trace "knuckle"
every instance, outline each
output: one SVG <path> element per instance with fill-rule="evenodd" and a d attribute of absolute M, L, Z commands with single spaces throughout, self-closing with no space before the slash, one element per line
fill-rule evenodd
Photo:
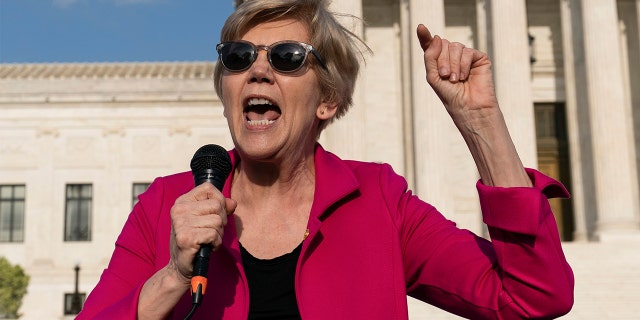
<path fill-rule="evenodd" d="M 184 247 L 190 241 L 189 238 L 190 238 L 188 234 L 184 233 L 176 233 L 175 235 L 176 243 L 177 243 L 179 247 Z"/>
<path fill-rule="evenodd" d="M 214 200 L 213 202 L 212 200 L 211 206 L 212 210 L 214 210 L 216 212 L 220 212 L 224 210 L 224 206 L 223 205 L 220 201 L 216 200 Z"/>
<path fill-rule="evenodd" d="M 212 215 L 211 218 L 212 219 L 215 226 L 223 225 L 222 224 L 223 220 L 221 216 L 216 214 L 217 215 Z"/>
<path fill-rule="evenodd" d="M 213 191 L 215 189 L 217 189 L 209 182 L 205 182 L 200 185 L 202 189 L 203 189 L 208 192 Z"/>

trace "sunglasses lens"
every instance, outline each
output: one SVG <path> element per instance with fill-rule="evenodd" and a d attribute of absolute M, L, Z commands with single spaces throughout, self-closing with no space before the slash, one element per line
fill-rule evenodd
<path fill-rule="evenodd" d="M 306 54 L 305 48 L 296 43 L 280 43 L 271 48 L 270 59 L 273 67 L 281 72 L 292 72 L 297 70 L 301 67 L 305 60 Z"/>
<path fill-rule="evenodd" d="M 241 42 L 232 42 L 225 45 L 220 49 L 219 54 L 222 62 L 224 66 L 228 69 L 232 71 L 240 71 L 244 70 L 249 67 L 252 63 L 254 59 L 254 49 L 250 44 Z"/>

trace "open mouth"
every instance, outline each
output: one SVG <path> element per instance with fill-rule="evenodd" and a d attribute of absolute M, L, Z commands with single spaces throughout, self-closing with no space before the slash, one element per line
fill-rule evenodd
<path fill-rule="evenodd" d="M 263 98 L 252 98 L 248 100 L 244 109 L 244 114 L 247 124 L 251 127 L 260 127 L 267 126 L 275 122 L 281 115 L 281 111 L 279 107 L 271 101 L 267 99 Z"/>

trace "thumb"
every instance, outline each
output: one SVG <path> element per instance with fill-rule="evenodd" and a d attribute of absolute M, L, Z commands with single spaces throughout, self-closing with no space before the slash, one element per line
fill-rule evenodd
<path fill-rule="evenodd" d="M 433 38 L 429 30 L 425 25 L 421 24 L 419 24 L 416 30 L 417 36 L 420 44 L 423 51 L 426 51 L 427 49 L 430 45 L 433 39 Z"/>
<path fill-rule="evenodd" d="M 233 214 L 233 213 L 237 207 L 237 201 L 233 199 L 227 198 L 225 198 L 225 210 L 227 213 L 227 215 Z"/>

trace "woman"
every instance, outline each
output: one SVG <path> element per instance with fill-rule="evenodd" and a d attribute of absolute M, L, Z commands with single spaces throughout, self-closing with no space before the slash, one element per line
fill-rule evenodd
<path fill-rule="evenodd" d="M 508 133 L 494 93 L 490 62 L 485 54 L 432 35 L 422 24 L 416 30 L 424 55 L 428 83 L 436 91 L 468 145 L 482 178 L 478 186 L 483 215 L 491 236 L 491 242 L 459 229 L 429 205 L 411 194 L 404 180 L 387 165 L 342 160 L 324 150 L 316 141 L 324 126 L 347 112 L 358 70 L 357 38 L 344 29 L 327 10 L 327 0 L 272 0 L 244 2 L 228 19 L 222 31 L 215 81 L 235 147 L 230 153 L 233 169 L 221 193 L 208 182 L 194 188 L 190 172 L 157 179 L 134 208 L 117 242 L 111 262 L 78 318 L 133 319 L 183 318 L 192 306 L 188 291 L 193 259 L 201 244 L 212 244 L 208 289 L 194 318 L 203 319 L 407 319 L 407 294 L 467 318 L 553 318 L 568 312 L 573 302 L 573 276 L 562 252 L 555 222 L 546 197 L 568 195 L 562 185 L 536 171 L 523 168 Z"/>

